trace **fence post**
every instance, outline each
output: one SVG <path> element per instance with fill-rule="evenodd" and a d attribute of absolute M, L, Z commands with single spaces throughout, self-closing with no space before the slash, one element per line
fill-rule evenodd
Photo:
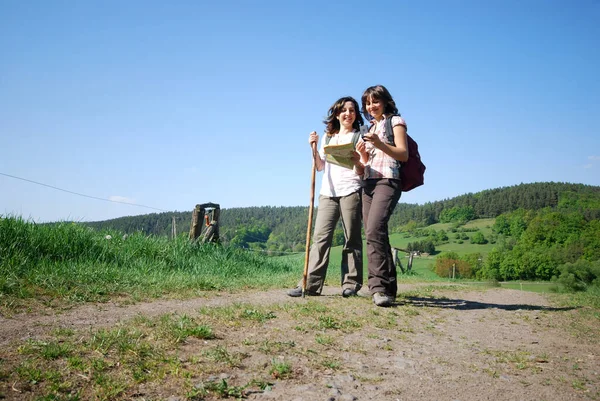
<path fill-rule="evenodd" d="M 177 235 L 177 231 L 176 224 L 175 216 L 172 216 L 172 239 L 175 239 Z"/>
<path fill-rule="evenodd" d="M 200 235 L 202 230 L 202 222 L 200 221 L 204 216 L 204 211 L 200 205 L 196 205 L 196 206 L 193 210 L 192 215 L 192 219 L 190 227 L 189 239 L 192 241 L 196 241 Z"/>

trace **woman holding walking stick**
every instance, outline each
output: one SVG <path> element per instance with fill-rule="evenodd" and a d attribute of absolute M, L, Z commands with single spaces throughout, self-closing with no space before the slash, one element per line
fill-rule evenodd
<path fill-rule="evenodd" d="M 361 159 L 366 163 L 368 156 L 365 149 L 365 145 L 358 131 L 363 124 L 358 103 L 353 97 L 343 97 L 336 101 L 329 110 L 327 118 L 324 122 L 326 126 L 326 134 L 317 152 L 318 133 L 310 132 L 308 141 L 311 148 L 315 166 L 318 171 L 324 171 L 320 193 L 313 242 L 309 253 L 305 292 L 308 296 L 316 296 L 321 294 L 325 279 L 335 227 L 341 216 L 345 242 L 342 255 L 342 296 L 347 297 L 356 295 L 362 286 L 363 273 L 361 226 L 361 176 L 364 171 L 364 165 Z M 325 156 L 325 145 L 342 145 L 352 143 L 354 147 L 352 160 L 353 166 L 342 166 L 333 158 Z M 298 286 L 287 293 L 292 297 L 299 297 L 303 295 L 303 280 Z"/>

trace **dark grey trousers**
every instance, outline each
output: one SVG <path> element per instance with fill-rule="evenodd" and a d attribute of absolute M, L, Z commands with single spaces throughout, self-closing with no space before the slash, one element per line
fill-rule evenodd
<path fill-rule="evenodd" d="M 397 293 L 397 274 L 389 242 L 388 223 L 401 195 L 400 181 L 391 179 L 369 179 L 364 181 L 362 204 L 366 238 L 368 265 L 368 286 L 371 294 L 381 292 L 395 297 Z"/>
<path fill-rule="evenodd" d="M 342 287 L 358 291 L 362 287 L 363 277 L 363 265 L 361 229 L 361 191 L 342 197 L 330 197 L 320 196 L 312 244 L 309 256 L 308 273 L 306 290 L 320 293 L 323 287 L 329 262 L 330 250 L 333 240 L 334 230 L 341 216 L 345 240 L 342 256 Z"/>

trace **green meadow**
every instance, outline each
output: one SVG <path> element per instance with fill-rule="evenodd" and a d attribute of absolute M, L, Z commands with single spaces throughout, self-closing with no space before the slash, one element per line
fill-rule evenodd
<path fill-rule="evenodd" d="M 282 260 L 246 250 L 209 244 L 191 243 L 184 235 L 173 240 L 140 234 L 125 236 L 119 232 L 109 231 L 99 232 L 79 224 L 63 223 L 52 225 L 41 225 L 27 222 L 19 218 L 0 218 L 0 310 L 31 308 L 32 303 L 40 302 L 50 305 L 105 301 L 112 297 L 117 296 L 135 301 L 165 296 L 190 297 L 205 291 L 259 289 L 288 286 L 296 280 L 302 269 L 300 260 Z"/>

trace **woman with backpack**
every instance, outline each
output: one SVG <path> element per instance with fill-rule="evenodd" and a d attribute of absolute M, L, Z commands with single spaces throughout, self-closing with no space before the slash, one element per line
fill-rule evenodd
<path fill-rule="evenodd" d="M 364 166 L 359 157 L 366 161 L 365 144 L 359 134 L 359 130 L 363 123 L 358 103 L 353 97 L 342 97 L 329 108 L 327 119 L 323 122 L 326 126 L 326 134 L 321 142 L 319 151 L 315 150 L 320 136 L 315 132 L 310 133 L 308 141 L 311 147 L 316 169 L 324 172 L 320 193 L 312 245 L 309 253 L 308 272 L 305 293 L 311 296 L 320 295 L 324 284 L 335 228 L 341 216 L 345 242 L 342 254 L 342 295 L 346 297 L 355 296 L 362 286 L 363 278 L 361 223 L 361 176 L 364 171 Z M 340 145 L 353 143 L 355 151 L 352 161 L 355 166 L 344 166 L 337 164 L 335 159 L 325 155 L 324 146 L 329 145 Z M 297 287 L 288 291 L 290 297 L 302 297 L 302 280 Z"/>
<path fill-rule="evenodd" d="M 375 305 L 384 307 L 393 305 L 397 292 L 397 275 L 389 241 L 388 222 L 401 196 L 400 163 L 408 160 L 407 130 L 405 121 L 399 114 L 395 103 L 389 91 L 381 84 L 366 89 L 362 96 L 362 113 L 372 124 L 368 132 L 363 138 L 366 143 L 366 151 L 368 159 L 365 165 L 363 179 L 362 206 L 367 248 L 368 272 L 368 285 Z M 391 124 L 386 124 L 388 119 L 391 119 Z"/>

